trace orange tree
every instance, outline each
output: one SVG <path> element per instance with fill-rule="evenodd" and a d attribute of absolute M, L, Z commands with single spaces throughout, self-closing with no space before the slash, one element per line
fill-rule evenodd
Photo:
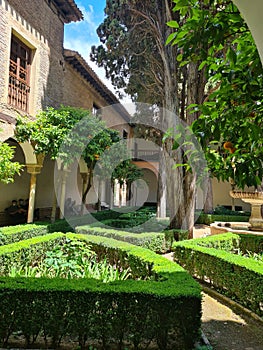
<path fill-rule="evenodd" d="M 89 175 L 88 186 L 83 195 L 83 201 L 85 202 L 86 196 L 91 186 L 94 167 L 100 156 L 111 144 L 119 139 L 117 131 L 108 129 L 103 121 L 93 115 L 87 110 L 79 108 L 62 106 L 56 109 L 50 107 L 38 114 L 35 121 L 26 121 L 19 118 L 16 128 L 16 137 L 20 142 L 29 141 L 32 145 L 36 154 L 40 154 L 49 155 L 54 160 L 60 158 L 62 162 L 62 168 L 68 166 L 73 163 L 75 159 L 79 159 L 81 155 L 86 162 L 89 169 Z"/>
<path fill-rule="evenodd" d="M 262 116 L 263 86 L 263 70 L 257 49 L 249 30 L 238 10 L 230 0 L 193 0 L 187 1 L 179 0 L 175 2 L 174 10 L 179 12 L 186 19 L 184 24 L 179 27 L 177 22 L 169 23 L 174 29 L 168 40 L 170 44 L 179 46 L 180 54 L 176 57 L 182 67 L 192 62 L 201 62 L 199 68 L 200 72 L 205 69 L 207 78 L 206 91 L 206 96 L 201 104 L 192 104 L 189 108 L 194 113 L 198 112 L 202 115 L 192 124 L 192 129 L 198 138 L 206 156 L 207 162 L 212 175 L 222 181 L 231 181 L 234 187 L 243 188 L 247 186 L 257 186 L 261 184 L 263 176 L 262 164 L 263 158 L 263 120 Z M 204 46 L 208 50 L 203 50 Z"/>

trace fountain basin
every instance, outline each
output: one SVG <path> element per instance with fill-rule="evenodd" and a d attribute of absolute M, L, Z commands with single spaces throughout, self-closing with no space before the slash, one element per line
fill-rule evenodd
<path fill-rule="evenodd" d="M 248 234 L 263 235 L 263 231 L 255 231 L 251 229 L 251 224 L 247 222 L 215 222 L 211 224 L 210 225 L 210 234 L 213 235 L 229 232 L 235 233 L 238 234 Z"/>
<path fill-rule="evenodd" d="M 230 191 L 230 195 L 232 198 L 236 198 L 240 199 L 245 202 L 251 204 L 251 215 L 249 221 L 251 228 L 252 231 L 263 231 L 263 219 L 262 214 L 263 196 L 263 192 L 257 192 L 235 191 Z"/>

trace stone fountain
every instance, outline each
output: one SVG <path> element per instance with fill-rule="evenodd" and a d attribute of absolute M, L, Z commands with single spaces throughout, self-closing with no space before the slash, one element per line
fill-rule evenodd
<path fill-rule="evenodd" d="M 251 215 L 249 220 L 250 226 L 251 224 L 250 230 L 255 231 L 263 231 L 263 221 L 262 212 L 261 208 L 263 204 L 263 192 L 258 192 L 238 191 L 230 191 L 230 197 L 240 199 L 245 202 L 251 204 Z"/>

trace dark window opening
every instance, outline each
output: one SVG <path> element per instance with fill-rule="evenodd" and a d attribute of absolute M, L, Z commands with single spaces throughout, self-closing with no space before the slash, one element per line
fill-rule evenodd
<path fill-rule="evenodd" d="M 99 107 L 95 104 L 93 104 L 92 110 L 92 114 L 96 116 L 100 115 L 99 114 Z"/>
<path fill-rule="evenodd" d="M 13 106 L 23 111 L 28 112 L 30 87 L 29 83 L 30 79 L 31 53 L 31 49 L 29 48 L 17 38 L 12 35 L 11 44 L 9 75 L 8 103 Z"/>
<path fill-rule="evenodd" d="M 128 132 L 125 130 L 123 130 L 123 136 L 122 134 L 123 138 L 123 139 L 127 139 L 128 137 Z"/>

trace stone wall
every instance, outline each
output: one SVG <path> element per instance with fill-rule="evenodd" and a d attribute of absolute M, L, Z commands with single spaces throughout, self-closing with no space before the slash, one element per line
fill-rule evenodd
<path fill-rule="evenodd" d="M 63 94 L 63 98 L 62 103 L 69 106 L 80 107 L 87 109 L 91 111 L 94 104 L 101 110 L 102 119 L 106 122 L 107 126 L 116 129 L 120 131 L 120 135 L 122 135 L 122 130 L 125 129 L 130 135 L 130 126 L 125 122 L 120 114 L 115 110 L 114 105 L 109 107 L 107 103 L 104 99 L 94 87 L 82 77 L 80 73 L 75 70 L 69 63 L 65 62 L 64 73 Z"/>
<path fill-rule="evenodd" d="M 59 106 L 62 99 L 61 81 L 63 80 L 63 46 L 64 24 L 61 18 L 58 17 L 56 8 L 44 1 L 34 0 L 25 0 L 21 1 L 13 0 L 0 0 L 0 27 L 1 31 L 0 42 L 0 103 L 7 103 L 8 89 L 8 80 L 9 60 L 11 36 L 12 33 L 32 49 L 33 58 L 32 61 L 30 84 L 31 88 L 29 114 L 34 115 L 40 110 L 48 106 Z"/>

